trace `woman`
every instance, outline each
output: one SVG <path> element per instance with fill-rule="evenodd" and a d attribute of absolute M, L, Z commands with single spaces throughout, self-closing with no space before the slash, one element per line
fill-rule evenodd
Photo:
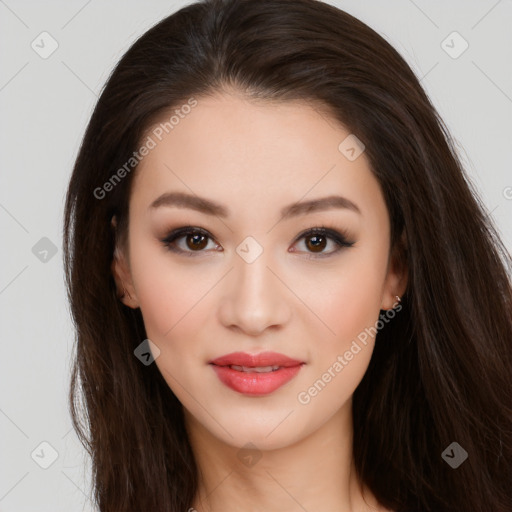
<path fill-rule="evenodd" d="M 93 460 L 95 498 L 101 511 L 276 510 L 511 511 L 512 411 L 510 373 L 512 365 L 512 292 L 507 270 L 512 262 L 454 153 L 449 135 L 408 65 L 386 41 L 363 23 L 329 5 L 311 0 L 209 0 L 187 6 L 148 30 L 124 55 L 106 84 L 88 126 L 69 185 L 64 226 L 66 277 L 78 337 L 69 398 L 75 427 Z M 84 410 L 76 403 L 82 391 Z"/>

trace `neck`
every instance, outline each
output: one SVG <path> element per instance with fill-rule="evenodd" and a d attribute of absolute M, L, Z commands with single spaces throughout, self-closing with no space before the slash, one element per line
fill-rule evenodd
<path fill-rule="evenodd" d="M 329 419 L 321 428 L 292 445 L 270 450 L 260 450 L 255 447 L 240 448 L 231 446 L 213 436 L 185 410 L 185 418 L 191 444 L 199 471 L 199 485 L 193 508 L 199 512 L 218 512 L 276 510 L 281 512 L 330 511 L 358 512 L 382 510 L 375 499 L 365 488 L 360 486 L 355 470 L 352 454 L 353 433 L 351 403 L 349 401 Z"/>

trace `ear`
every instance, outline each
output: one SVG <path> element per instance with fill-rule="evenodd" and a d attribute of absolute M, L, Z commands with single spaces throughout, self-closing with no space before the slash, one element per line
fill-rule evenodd
<path fill-rule="evenodd" d="M 381 303 L 381 310 L 387 310 L 397 306 L 397 296 L 401 298 L 406 290 L 408 278 L 407 251 L 407 237 L 404 229 L 390 255 L 387 274 L 383 289 Z"/>
<path fill-rule="evenodd" d="M 126 249 L 120 245 L 117 239 L 119 237 L 115 237 L 116 241 L 111 268 L 112 273 L 116 284 L 118 296 L 122 303 L 131 308 L 134 309 L 140 307 L 132 280 L 129 262 L 126 253 Z M 117 224 L 115 216 L 112 219 L 112 227 L 115 231 Z"/>

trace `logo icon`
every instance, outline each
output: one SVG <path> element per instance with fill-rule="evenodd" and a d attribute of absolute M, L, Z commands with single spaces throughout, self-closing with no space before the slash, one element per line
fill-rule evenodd
<path fill-rule="evenodd" d="M 152 363 L 158 358 L 160 354 L 160 350 L 156 344 L 151 342 L 148 338 L 141 343 L 137 347 L 134 351 L 135 356 L 146 366 L 148 366 Z"/>
<path fill-rule="evenodd" d="M 46 237 L 42 237 L 32 248 L 32 252 L 42 263 L 46 263 L 51 260 L 57 252 L 57 247 L 53 243 L 53 242 Z"/>
<path fill-rule="evenodd" d="M 43 31 L 32 41 L 31 46 L 34 51 L 43 59 L 49 58 L 57 49 L 59 45 L 57 41 L 47 32 Z"/>
<path fill-rule="evenodd" d="M 240 449 L 237 454 L 238 459 L 247 467 L 253 467 L 262 457 L 262 453 L 254 444 L 249 442 Z"/>
<path fill-rule="evenodd" d="M 469 45 L 467 41 L 463 38 L 461 34 L 456 31 L 452 31 L 441 43 L 441 48 L 453 59 L 457 59 L 468 49 Z"/>
<path fill-rule="evenodd" d="M 468 453 L 456 442 L 452 442 L 441 454 L 442 458 L 454 469 L 458 468 L 468 457 Z"/>
<path fill-rule="evenodd" d="M 248 236 L 237 246 L 236 251 L 239 256 L 245 261 L 250 264 L 254 262 L 263 252 L 263 248 L 252 236 Z"/>
<path fill-rule="evenodd" d="M 43 469 L 48 469 L 57 459 L 59 455 L 57 451 L 53 447 L 49 442 L 43 441 L 33 450 L 31 454 L 31 458 Z"/>
<path fill-rule="evenodd" d="M 350 134 L 339 144 L 338 149 L 349 161 L 355 161 L 365 150 L 365 146 L 363 142 L 354 134 Z"/>

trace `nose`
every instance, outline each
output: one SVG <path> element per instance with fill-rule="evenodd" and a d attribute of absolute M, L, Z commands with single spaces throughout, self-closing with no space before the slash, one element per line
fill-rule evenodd
<path fill-rule="evenodd" d="M 220 302 L 219 313 L 221 323 L 228 328 L 238 330 L 250 336 L 259 336 L 268 328 L 281 329 L 291 318 L 292 295 L 283 282 L 284 280 L 274 268 L 273 264 L 267 260 L 265 251 L 254 262 L 248 263 L 235 254 L 234 267 L 227 277 L 224 292 Z"/>

